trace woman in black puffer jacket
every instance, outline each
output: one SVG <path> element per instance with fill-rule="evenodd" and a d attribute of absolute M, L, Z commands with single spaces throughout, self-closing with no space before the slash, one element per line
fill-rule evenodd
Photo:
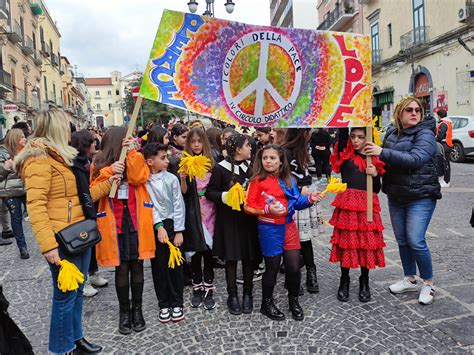
<path fill-rule="evenodd" d="M 398 245 L 405 278 L 389 287 L 391 292 L 397 294 L 411 291 L 415 291 L 419 289 L 415 276 L 417 266 L 423 283 L 418 301 L 422 304 L 431 304 L 434 298 L 432 261 L 430 252 L 427 245 L 425 235 L 436 205 L 436 201 L 441 198 L 441 192 L 435 161 L 435 155 L 437 149 L 435 135 L 436 123 L 434 117 L 424 118 L 423 108 L 420 101 L 414 97 L 407 97 L 396 106 L 394 113 L 395 124 L 388 129 L 383 148 L 377 146 L 372 143 L 366 143 L 365 154 L 379 156 L 385 163 L 386 172 L 383 178 L 383 192 L 388 195 L 389 210 L 393 229 Z"/>

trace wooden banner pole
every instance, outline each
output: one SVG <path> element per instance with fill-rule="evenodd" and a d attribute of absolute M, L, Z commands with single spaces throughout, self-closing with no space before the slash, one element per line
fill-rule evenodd
<path fill-rule="evenodd" d="M 133 133 L 136 123 L 138 115 L 140 109 L 142 104 L 143 98 L 139 96 L 136 101 L 132 115 L 126 135 L 126 137 L 130 137 Z M 128 147 L 123 146 L 121 152 L 119 160 L 120 162 L 124 162 L 126 158 Z M 118 187 L 116 182 L 114 182 L 112 186 L 109 194 L 109 198 L 114 198 L 116 194 L 117 190 Z"/>
<path fill-rule="evenodd" d="M 373 219 L 373 178 L 372 176 L 367 174 L 366 176 L 367 182 L 367 221 L 372 223 Z M 370 125 L 366 130 L 366 141 L 368 142 L 372 142 L 373 129 Z M 367 161 L 367 166 L 372 164 L 372 159 L 371 155 L 366 157 Z"/>

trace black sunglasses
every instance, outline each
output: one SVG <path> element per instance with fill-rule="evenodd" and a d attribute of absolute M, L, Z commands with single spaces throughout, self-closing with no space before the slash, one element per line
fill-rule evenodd
<path fill-rule="evenodd" d="M 420 113 L 421 112 L 421 108 L 417 108 L 407 107 L 403 110 L 409 113 L 413 112 L 414 110 L 416 113 Z"/>

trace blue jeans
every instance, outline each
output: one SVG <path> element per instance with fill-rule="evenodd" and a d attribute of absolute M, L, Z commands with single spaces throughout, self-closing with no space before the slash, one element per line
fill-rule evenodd
<path fill-rule="evenodd" d="M 23 220 L 23 210 L 22 206 L 26 200 L 25 194 L 24 196 L 5 198 L 3 200 L 7 207 L 10 213 L 12 231 L 16 241 L 19 250 L 27 250 L 27 246 L 24 233 L 22 224 Z"/>
<path fill-rule="evenodd" d="M 390 216 L 393 230 L 399 247 L 399 251 L 405 276 L 412 276 L 416 275 L 416 267 L 418 266 L 420 277 L 424 280 L 429 280 L 433 279 L 432 260 L 431 255 L 426 242 L 425 235 L 432 216 L 436 206 L 436 199 L 420 199 L 402 203 L 390 198 L 388 200 Z"/>
<path fill-rule="evenodd" d="M 83 289 L 85 282 L 81 285 L 77 291 L 73 291 L 63 292 L 58 289 L 57 282 L 59 271 L 59 267 L 53 264 L 49 264 L 52 276 L 53 290 L 53 298 L 49 338 L 49 352 L 55 354 L 61 354 L 75 350 L 75 341 L 83 339 L 82 324 Z M 65 259 L 75 264 L 82 273 L 87 277 L 91 254 L 90 248 L 81 254 L 76 256 L 66 256 L 59 248 L 59 255 L 61 259 Z"/>

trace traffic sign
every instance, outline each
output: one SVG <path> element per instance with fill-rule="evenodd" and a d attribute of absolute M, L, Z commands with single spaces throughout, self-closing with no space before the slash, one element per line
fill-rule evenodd
<path fill-rule="evenodd" d="M 6 112 L 13 112 L 18 111 L 19 107 L 16 105 L 10 104 L 12 105 L 5 105 L 3 106 L 3 110 Z"/>
<path fill-rule="evenodd" d="M 140 87 L 136 86 L 138 87 L 134 87 L 132 91 L 132 96 L 135 101 L 138 99 L 138 94 L 140 90 Z"/>

